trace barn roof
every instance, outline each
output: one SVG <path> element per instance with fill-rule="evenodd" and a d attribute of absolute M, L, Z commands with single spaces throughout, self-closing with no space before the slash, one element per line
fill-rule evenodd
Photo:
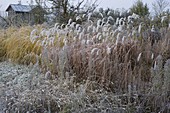
<path fill-rule="evenodd" d="M 34 5 L 31 6 L 29 5 L 14 4 L 10 4 L 6 10 L 7 11 L 9 11 L 10 7 L 16 12 L 30 12 L 33 8 L 37 7 Z"/>

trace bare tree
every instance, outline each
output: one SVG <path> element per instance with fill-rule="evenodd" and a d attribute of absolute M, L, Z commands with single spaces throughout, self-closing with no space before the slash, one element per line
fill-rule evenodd
<path fill-rule="evenodd" d="M 83 14 L 81 13 L 86 14 L 92 12 L 96 9 L 97 5 L 97 1 L 99 0 L 90 0 L 92 1 L 86 0 L 78 0 L 77 2 L 74 0 L 47 0 L 51 2 L 53 7 L 52 8 L 53 10 L 51 11 L 55 14 L 53 15 L 56 15 L 56 18 L 58 22 L 63 23 L 64 21 L 64 23 L 68 21 L 70 17 L 71 18 L 73 19 L 77 16 L 75 15 Z"/>
<path fill-rule="evenodd" d="M 157 0 L 152 4 L 154 12 L 156 16 L 161 15 L 166 9 L 167 8 L 170 6 L 170 2 L 166 0 Z"/>

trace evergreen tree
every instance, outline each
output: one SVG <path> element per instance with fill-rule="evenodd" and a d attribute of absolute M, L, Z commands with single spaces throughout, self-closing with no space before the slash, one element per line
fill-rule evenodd
<path fill-rule="evenodd" d="M 138 14 L 140 16 L 144 17 L 144 16 L 149 14 L 149 9 L 147 5 L 148 4 L 142 4 L 144 3 L 140 0 L 137 0 L 134 4 L 130 9 L 130 12 L 133 13 Z"/>

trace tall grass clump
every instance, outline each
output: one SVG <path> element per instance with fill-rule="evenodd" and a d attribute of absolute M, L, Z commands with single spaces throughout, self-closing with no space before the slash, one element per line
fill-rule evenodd
<path fill-rule="evenodd" d="M 4 60 L 5 58 L 6 51 L 5 46 L 5 38 L 0 38 L 0 61 Z"/>
<path fill-rule="evenodd" d="M 2 33 L 4 34 L 0 36 L 1 48 L 2 48 L 1 50 L 2 54 L 0 55 L 7 57 L 5 58 L 9 59 L 14 62 L 18 63 L 27 64 L 27 65 L 31 63 L 35 64 L 37 61 L 36 56 L 39 56 L 41 51 L 41 47 L 37 45 L 36 46 L 36 42 L 32 44 L 29 38 L 31 32 L 33 28 L 29 27 L 24 27 L 18 28 L 12 27 L 7 29 Z"/>
<path fill-rule="evenodd" d="M 163 99 L 165 97 L 161 95 L 162 90 L 165 76 L 164 69 L 164 64 L 170 56 L 169 51 L 169 39 L 168 32 L 167 28 L 164 28 L 166 34 L 161 34 L 155 30 L 155 26 L 151 26 L 149 29 L 147 28 L 141 32 L 135 31 L 138 27 L 133 25 L 133 29 L 125 28 L 129 25 L 121 25 L 121 21 L 117 29 L 106 23 L 102 25 L 94 22 L 89 19 L 85 25 L 76 25 L 68 24 L 64 27 L 57 24 L 53 27 L 47 30 L 43 40 L 40 40 L 42 48 L 42 52 L 41 57 L 42 63 L 41 68 L 45 71 L 51 72 L 54 76 L 56 78 L 60 77 L 64 78 L 68 75 L 70 76 L 74 76 L 74 83 L 78 83 L 82 84 L 85 81 L 94 81 L 102 87 L 107 90 L 112 92 L 116 95 L 121 95 L 120 100 L 124 103 L 125 109 L 129 111 L 146 112 L 158 112 L 162 110 L 166 111 L 168 110 L 167 106 L 164 110 L 160 108 L 167 105 Z M 163 103 L 158 105 L 157 101 L 152 101 L 152 99 L 159 100 Z M 94 85 L 92 89 L 98 87 Z M 139 23 L 135 23 L 135 25 L 141 24 Z M 63 46 L 59 46 L 62 42 Z M 46 43 L 44 45 L 44 39 Z M 54 44 L 54 39 L 56 41 Z"/>
<path fill-rule="evenodd" d="M 41 69 L 45 73 L 44 77 L 48 81 L 39 82 L 35 86 L 42 91 L 32 89 L 24 94 L 28 96 L 19 96 L 20 100 L 29 100 L 28 102 L 22 101 L 27 107 L 18 111 L 24 112 L 31 109 L 39 112 L 43 111 L 50 112 L 111 112 L 134 112 L 138 113 L 163 112 L 169 112 L 169 80 L 168 78 L 170 53 L 169 38 L 170 37 L 169 28 L 164 27 L 160 30 L 157 30 L 155 25 L 150 25 L 144 26 L 144 20 L 138 21 L 139 15 L 134 14 L 129 17 L 117 19 L 114 25 L 109 24 L 109 17 L 106 19 L 92 20 L 89 18 L 85 23 L 81 25 L 71 21 L 64 25 L 55 24 L 55 25 L 49 28 L 43 28 L 39 26 L 33 28 L 29 27 L 20 28 L 18 33 L 13 29 L 7 30 L 12 32 L 11 34 L 7 33 L 5 41 L 5 53 L 7 58 L 15 62 L 27 64 L 32 63 L 38 63 Z M 19 102 L 18 106 L 22 106 Z M 42 105 L 40 109 L 38 105 Z M 37 96 L 32 96 L 33 93 Z"/>

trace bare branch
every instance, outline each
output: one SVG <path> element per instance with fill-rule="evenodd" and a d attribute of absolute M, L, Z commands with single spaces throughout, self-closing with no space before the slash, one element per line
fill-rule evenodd
<path fill-rule="evenodd" d="M 163 13 L 163 12 L 170 4 L 170 2 L 166 0 L 156 0 L 152 5 L 153 9 L 155 13 L 155 15 L 159 15 Z"/>

